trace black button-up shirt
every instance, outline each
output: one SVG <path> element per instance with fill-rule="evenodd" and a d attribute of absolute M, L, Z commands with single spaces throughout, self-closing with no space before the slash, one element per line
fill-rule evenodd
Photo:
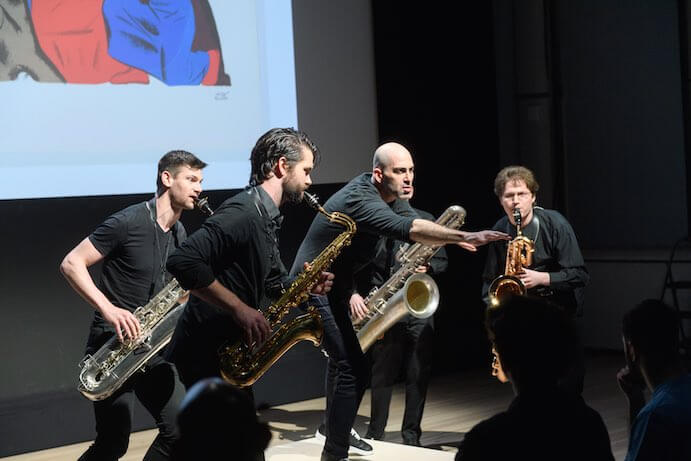
<path fill-rule="evenodd" d="M 250 307 L 259 308 L 265 307 L 269 302 L 267 287 L 268 280 L 283 280 L 287 275 L 280 259 L 277 234 L 280 223 L 280 212 L 272 200 L 261 187 L 247 189 L 224 202 L 212 216 L 169 257 L 167 267 L 185 289 L 206 288 L 216 279 Z M 179 347 L 175 340 L 183 338 L 206 343 L 210 354 L 226 340 L 240 337 L 240 329 L 234 322 L 229 312 L 219 307 L 207 303 L 193 294 L 178 324 L 178 329 L 184 330 L 184 334 L 176 334 L 171 345 L 172 350 Z"/>

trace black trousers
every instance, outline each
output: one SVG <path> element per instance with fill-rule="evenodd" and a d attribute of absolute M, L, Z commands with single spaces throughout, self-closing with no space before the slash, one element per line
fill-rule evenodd
<path fill-rule="evenodd" d="M 346 458 L 349 446 L 349 436 L 361 401 L 369 379 L 369 366 L 367 360 L 360 347 L 349 316 L 347 306 L 341 303 L 332 309 L 327 298 L 323 296 L 311 296 L 309 302 L 318 309 L 324 325 L 324 336 L 322 347 L 329 357 L 326 375 L 326 403 L 325 422 L 326 440 L 324 451 L 338 458 Z"/>
<path fill-rule="evenodd" d="M 169 460 L 173 444 L 178 435 L 176 417 L 185 392 L 174 365 L 155 355 L 141 371 L 137 371 L 121 388 L 108 398 L 94 403 L 97 436 L 94 442 L 84 454 L 80 457 L 79 461 L 95 460 L 100 461 L 116 460 L 125 455 L 128 449 L 133 405 L 135 395 L 154 419 L 159 430 L 158 434 L 144 456 L 145 461 Z M 102 326 L 93 325 L 87 346 L 87 353 L 94 353 L 112 334 Z"/>
<path fill-rule="evenodd" d="M 421 424 L 432 363 L 433 341 L 433 318 L 419 319 L 409 316 L 405 320 L 399 321 L 378 341 L 369 349 L 372 366 L 371 391 L 371 417 L 367 436 L 378 440 L 383 438 L 388 418 L 393 387 L 403 372 L 405 380 L 405 407 L 401 430 L 403 441 L 418 442 L 421 435 Z"/>

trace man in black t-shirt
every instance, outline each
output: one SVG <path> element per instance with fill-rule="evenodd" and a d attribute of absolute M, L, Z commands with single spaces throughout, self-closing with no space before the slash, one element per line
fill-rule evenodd
<path fill-rule="evenodd" d="M 138 338 L 141 331 L 139 320 L 132 314 L 136 308 L 144 305 L 170 281 L 171 277 L 165 270 L 166 257 L 186 238 L 185 230 L 179 220 L 183 210 L 192 209 L 201 191 L 202 171 L 206 164 L 187 151 L 171 151 L 162 157 L 158 164 L 157 193 L 153 199 L 133 205 L 110 216 L 87 237 L 66 255 L 60 266 L 61 271 L 75 291 L 95 309 L 95 313 L 86 347 L 86 354 L 93 354 L 115 334 L 122 341 Z M 160 432 L 145 455 L 144 460 L 167 460 L 177 433 L 175 417 L 185 392 L 174 366 L 164 360 L 159 353 L 109 397 L 94 403 L 97 438 L 79 460 L 116 460 L 127 452 L 134 394 L 138 398 L 156 420 Z M 90 276 L 88 268 L 103 261 L 100 283 L 96 284 Z"/>
<path fill-rule="evenodd" d="M 350 433 L 368 379 L 369 369 L 353 329 L 349 314 L 348 302 L 355 287 L 354 274 L 368 263 L 381 236 L 404 241 L 415 241 L 433 245 L 455 243 L 468 250 L 475 251 L 476 247 L 498 239 L 508 238 L 504 233 L 492 231 L 468 232 L 450 229 L 427 220 L 419 219 L 403 198 L 411 193 L 414 168 L 411 154 L 403 145 L 387 142 L 375 150 L 372 172 L 359 175 L 334 194 L 323 206 L 329 212 L 338 211 L 351 217 L 357 223 L 357 232 L 349 246 L 345 248 L 331 266 L 335 277 L 333 287 L 329 295 L 314 303 L 319 310 L 324 326 L 323 347 L 329 356 L 326 396 L 327 403 L 325 432 L 326 440 L 322 455 L 322 461 L 340 460 L 346 458 L 351 444 Z M 342 227 L 333 224 L 319 214 L 312 223 L 298 251 L 291 273 L 300 272 L 303 261 L 310 261 L 343 231 Z M 366 454 L 372 453 L 371 446 L 358 443 L 355 447 Z"/>

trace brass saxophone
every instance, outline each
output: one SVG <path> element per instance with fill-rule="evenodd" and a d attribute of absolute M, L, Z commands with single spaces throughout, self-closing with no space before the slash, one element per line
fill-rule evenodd
<path fill-rule="evenodd" d="M 360 322 L 354 324 L 361 349 L 365 352 L 379 338 L 399 320 L 408 313 L 418 318 L 426 318 L 432 316 L 438 307 L 439 299 L 439 291 L 437 285 L 429 275 L 415 272 L 417 268 L 426 264 L 438 251 L 441 246 L 430 246 L 419 243 L 410 245 L 406 244 L 398 251 L 397 258 L 402 266 L 380 287 L 374 290 L 365 298 L 364 302 L 368 310 L 366 317 Z M 462 207 L 454 205 L 447 208 L 443 214 L 437 219 L 435 223 L 454 229 L 460 228 L 464 223 L 466 212 Z"/>
<path fill-rule="evenodd" d="M 92 355 L 86 355 L 79 364 L 80 369 L 78 389 L 88 400 L 97 401 L 107 398 L 123 385 L 125 381 L 170 341 L 177 322 L 183 311 L 185 305 L 178 302 L 188 293 L 180 285 L 174 278 L 145 305 L 137 308 L 133 314 L 140 323 L 141 334 L 133 340 L 121 342 L 114 336 Z M 195 206 L 208 215 L 213 214 L 206 197 L 195 201 Z"/>
<path fill-rule="evenodd" d="M 314 306 L 309 306 L 306 314 L 301 315 L 285 324 L 281 324 L 282 319 L 289 311 L 307 300 L 311 289 L 319 279 L 322 272 L 326 270 L 345 247 L 349 245 L 357 229 L 356 224 L 349 216 L 338 212 L 329 213 L 321 206 L 313 195 L 305 192 L 305 199 L 309 205 L 324 215 L 332 222 L 343 226 L 347 229 L 337 236 L 297 277 L 279 299 L 263 312 L 273 332 L 267 341 L 257 349 L 254 345 L 247 345 L 241 340 L 222 346 L 219 352 L 221 376 L 228 382 L 239 387 L 251 386 L 288 350 L 300 340 L 309 340 L 316 346 L 320 346 L 323 336 L 323 324 L 320 316 Z"/>
<path fill-rule="evenodd" d="M 489 288 L 489 297 L 491 305 L 495 306 L 499 305 L 504 298 L 509 295 L 519 295 L 524 296 L 527 290 L 524 284 L 517 276 L 523 269 L 532 263 L 532 254 L 534 251 L 534 245 L 533 241 L 522 235 L 521 226 L 521 216 L 519 208 L 514 208 L 513 215 L 517 230 L 517 236 L 508 245 L 505 270 L 504 274 L 494 279 Z"/>

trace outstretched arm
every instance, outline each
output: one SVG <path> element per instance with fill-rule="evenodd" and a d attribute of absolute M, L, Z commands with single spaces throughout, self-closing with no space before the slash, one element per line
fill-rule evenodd
<path fill-rule="evenodd" d="M 451 243 L 456 244 L 469 251 L 476 251 L 476 248 L 496 240 L 507 240 L 511 237 L 502 232 L 487 230 L 476 232 L 466 232 L 446 227 L 424 219 L 415 219 L 412 224 L 410 231 L 410 239 L 427 245 L 441 245 Z"/>

